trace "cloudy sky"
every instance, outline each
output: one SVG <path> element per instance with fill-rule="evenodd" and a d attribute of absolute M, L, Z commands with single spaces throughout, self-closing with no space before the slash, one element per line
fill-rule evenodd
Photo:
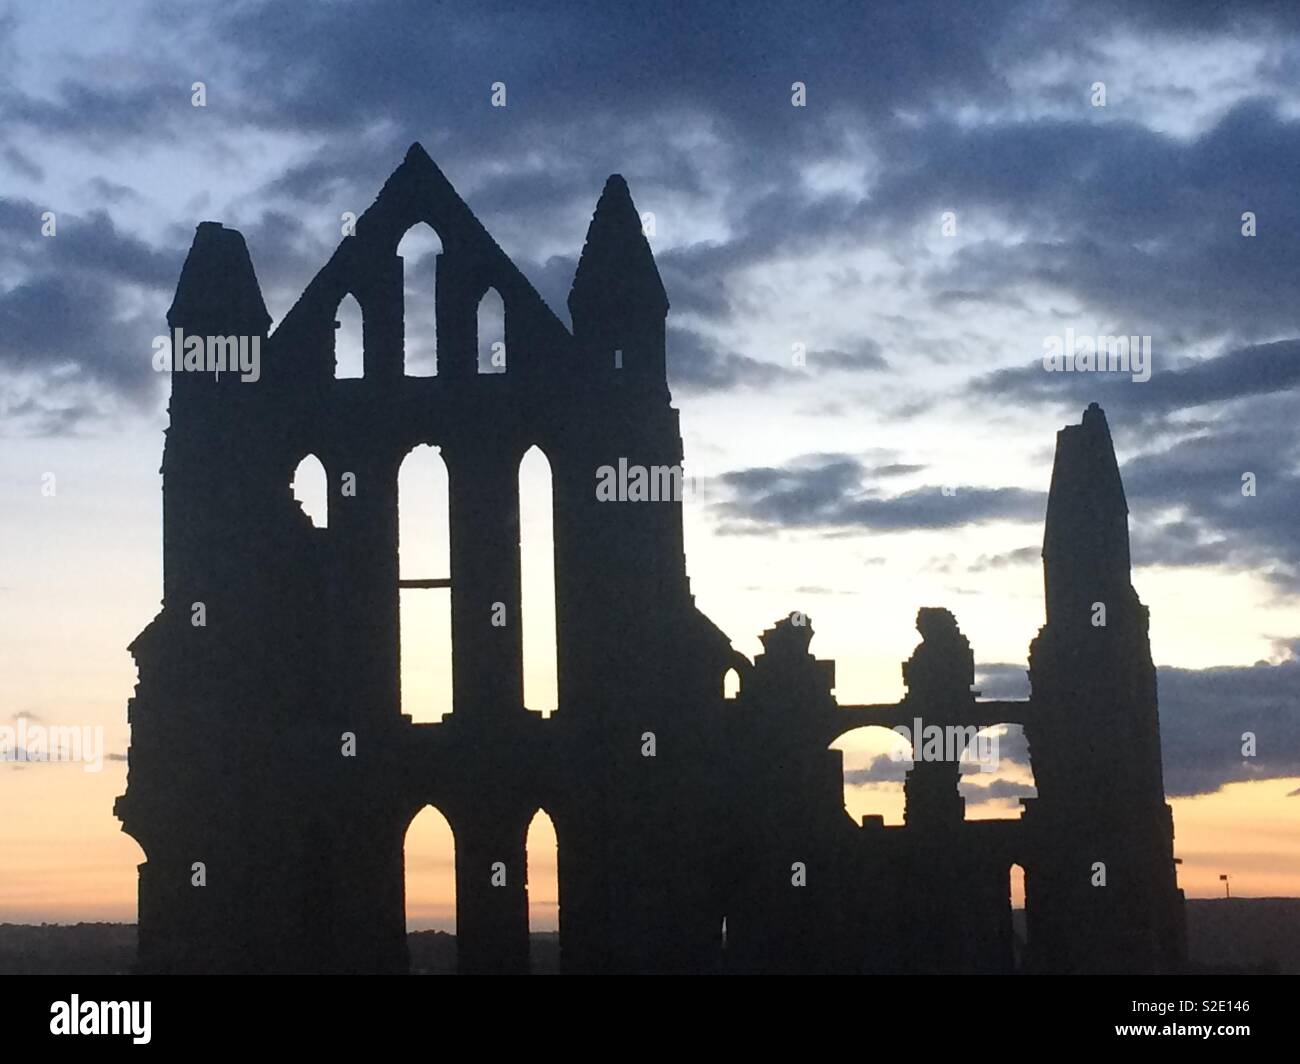
<path fill-rule="evenodd" d="M 1168 783 L 1188 893 L 1215 894 L 1226 871 L 1241 894 L 1300 894 L 1300 198 L 1300 11 L 1285 3 L 1136 2 L 709 4 L 689 13 L 679 4 L 66 3 L 0 5 L 0 685 L 5 715 L 105 725 L 110 753 L 126 750 L 125 706 L 136 676 L 125 646 L 156 611 L 160 594 L 160 464 L 167 380 L 151 368 L 152 350 L 196 223 L 211 219 L 242 230 L 276 322 L 337 244 L 342 213 L 363 211 L 413 141 L 422 144 L 561 319 L 584 232 L 606 176 L 623 173 L 643 214 L 670 301 L 669 378 L 686 434 L 688 559 L 698 603 L 750 655 L 761 630 L 794 608 L 811 615 L 818 656 L 836 659 L 842 702 L 897 699 L 919 605 L 948 605 L 974 644 L 985 696 L 1024 696 L 1026 647 L 1042 621 L 1039 543 L 1055 432 L 1095 399 L 1107 409 L 1130 502 L 1136 589 L 1151 609 Z M 70 766 L 10 766 L 0 774 L 8 862 L 0 875 L 0 919 L 133 918 L 135 846 L 110 817 L 125 771 L 116 759 L 95 775 Z M 1046 373 L 1044 343 L 1066 332 L 1151 337 L 1151 375 Z M 849 810 L 901 815 L 901 795 L 877 737 L 845 739 Z M 973 816 L 1012 816 L 1031 779 L 1012 735 L 1006 772 L 964 785 Z M 432 257 L 406 245 L 409 286 L 427 276 Z M 431 923 L 447 908 L 436 883 L 424 895 Z M 1257 756 L 1242 758 L 1242 732 L 1258 734 Z M 421 867 L 446 868 L 434 842 Z"/>

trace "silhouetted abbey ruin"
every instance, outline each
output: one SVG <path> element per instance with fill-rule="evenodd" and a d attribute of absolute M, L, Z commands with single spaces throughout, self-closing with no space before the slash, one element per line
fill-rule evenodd
<path fill-rule="evenodd" d="M 695 606 L 686 573 L 680 502 L 599 502 L 594 487 L 600 465 L 681 466 L 683 445 L 664 367 L 667 297 L 624 179 L 610 177 L 598 202 L 569 296 L 572 333 L 558 320 L 417 144 L 274 333 L 242 235 L 210 221 L 199 225 L 167 321 L 188 336 L 258 338 L 261 379 L 175 371 L 164 459 L 164 608 L 130 647 L 139 665 L 127 791 L 115 811 L 147 856 L 139 871 L 140 969 L 163 972 L 405 972 L 404 835 L 414 815 L 432 803 L 455 832 L 457 931 L 462 972 L 525 972 L 529 963 L 525 831 L 538 808 L 551 815 L 558 838 L 561 962 L 567 972 L 1171 971 L 1183 963 L 1182 898 L 1175 881 L 1172 815 L 1164 797 L 1147 612 L 1131 587 L 1126 504 L 1105 416 L 1095 405 L 1059 434 L 1044 535 L 1046 622 L 1030 648 L 1031 701 L 977 701 L 971 650 L 947 610 L 920 611 L 921 643 L 903 669 L 908 693 L 898 705 L 837 706 L 833 663 L 812 657 L 808 619 L 794 614 L 767 630 L 752 664 Z M 1024 724 L 1038 790 L 1019 820 L 965 821 L 956 762 L 917 760 L 906 779 L 906 823 L 853 822 L 843 807 L 840 734 L 867 724 L 910 724 L 917 717 L 937 726 Z M 436 725 L 402 716 L 399 686 L 398 466 L 421 443 L 439 446 L 449 472 L 451 569 L 423 583 L 451 587 L 454 711 Z M 552 466 L 559 710 L 546 719 L 523 701 L 518 468 L 533 445 Z M 402 236 L 421 221 L 438 232 L 436 377 L 405 375 Z M 504 298 L 506 373 L 477 372 L 476 308 L 489 287 Z M 364 377 L 335 379 L 335 314 L 348 293 L 364 311 Z M 315 529 L 290 494 L 294 467 L 312 453 L 328 470 L 328 527 Z M 1008 882 L 1013 863 L 1026 872 L 1028 954 L 1017 960 Z M 734 668 L 742 681 L 737 697 L 724 697 L 724 675 Z"/>

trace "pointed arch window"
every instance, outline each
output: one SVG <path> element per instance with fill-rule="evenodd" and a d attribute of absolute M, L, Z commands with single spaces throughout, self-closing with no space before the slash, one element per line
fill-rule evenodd
<path fill-rule="evenodd" d="M 432 376 L 437 374 L 437 303 L 436 298 L 438 261 L 444 247 L 435 230 L 426 223 L 418 223 L 409 229 L 398 244 L 397 253 L 403 262 L 403 305 L 404 309 L 405 375 L 415 377 Z"/>
<path fill-rule="evenodd" d="M 398 477 L 400 656 L 401 711 L 415 723 L 433 723 L 443 718 L 452 709 L 452 676 L 449 531 L 448 526 L 448 472 L 438 449 L 423 444 L 410 452 L 402 462 Z"/>

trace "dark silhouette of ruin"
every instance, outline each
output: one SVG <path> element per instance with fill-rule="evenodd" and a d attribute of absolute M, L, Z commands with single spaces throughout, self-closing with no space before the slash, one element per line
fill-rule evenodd
<path fill-rule="evenodd" d="M 567 972 L 1170 972 L 1184 963 L 1183 902 L 1175 880 L 1172 817 L 1164 798 L 1147 613 L 1130 584 L 1126 503 L 1104 413 L 1095 405 L 1059 434 L 1044 536 L 1046 622 L 1030 648 L 1030 701 L 979 701 L 969 644 L 946 609 L 920 610 L 921 642 L 903 668 L 908 694 L 898 705 L 837 705 L 833 663 L 812 657 L 810 621 L 797 612 L 770 627 L 752 664 L 695 606 L 686 573 L 680 502 L 599 501 L 593 487 L 602 464 L 681 467 L 682 441 L 664 367 L 667 297 L 623 177 L 609 177 L 595 210 L 569 299 L 572 333 L 554 315 L 417 144 L 273 334 L 243 236 L 214 222 L 199 225 L 167 321 L 190 336 L 259 338 L 261 379 L 174 371 L 164 460 L 164 608 L 130 647 L 138 663 L 128 786 L 115 811 L 147 856 L 139 871 L 139 969 L 158 972 L 406 972 L 404 837 L 413 816 L 432 803 L 454 829 L 459 967 L 468 974 L 528 971 L 526 827 L 539 808 L 551 815 L 558 838 L 561 962 Z M 908 726 L 916 719 L 948 728 L 1024 725 L 1038 789 L 1019 820 L 965 821 L 955 761 L 917 759 L 906 778 L 906 823 L 853 822 L 844 810 L 839 736 L 862 725 Z M 397 467 L 421 443 L 439 446 L 449 472 L 451 570 L 416 584 L 451 588 L 454 709 L 440 724 L 414 724 L 400 710 Z M 524 707 L 522 677 L 518 477 L 521 456 L 535 444 L 552 466 L 559 710 L 546 719 Z M 402 235 L 422 221 L 438 232 L 436 377 L 405 375 Z M 335 380 L 335 313 L 350 292 L 364 311 L 364 377 Z M 490 287 L 504 298 L 506 372 L 477 372 L 476 307 Z M 328 527 L 315 529 L 290 494 L 291 475 L 309 453 L 328 470 Z M 1013 934 L 1008 870 L 1025 870 L 1027 944 Z M 736 669 L 741 692 L 725 698 L 724 675 Z"/>

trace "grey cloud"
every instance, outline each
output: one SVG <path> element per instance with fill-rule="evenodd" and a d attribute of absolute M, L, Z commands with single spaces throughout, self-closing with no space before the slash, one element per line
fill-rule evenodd
<path fill-rule="evenodd" d="M 1300 776 L 1300 658 L 1275 665 L 1263 663 L 1247 667 L 1223 667 L 1200 670 L 1161 668 L 1158 674 L 1162 742 L 1166 790 L 1172 797 L 1211 793 L 1232 782 Z M 1243 737 L 1247 732 L 1256 736 L 1256 756 L 1243 758 Z"/>
<path fill-rule="evenodd" d="M 674 307 L 720 325 L 748 310 L 726 281 L 737 271 L 774 256 L 868 243 L 915 257 L 908 281 L 944 304 L 982 300 L 1017 305 L 1016 284 L 1047 281 L 1121 317 L 1145 313 L 1174 338 L 1219 328 L 1249 336 L 1275 330 L 1288 315 L 1300 210 L 1291 191 L 1300 137 L 1267 100 L 1250 100 L 1191 145 L 1123 122 L 999 121 L 957 127 L 935 117 L 947 101 L 977 106 L 1004 102 L 1006 60 L 1056 46 L 1066 26 L 1082 41 L 1089 26 L 1121 34 L 1128 25 L 1189 33 L 1228 25 L 1207 10 L 1193 18 L 1145 5 L 1060 12 L 1018 2 L 982 10 L 942 3 L 825 6 L 813 17 L 779 2 L 743 5 L 744 35 L 733 32 L 741 8 L 729 3 L 636 17 L 592 1 L 545 12 L 521 3 L 455 13 L 407 0 L 384 7 L 260 3 L 185 14 L 153 7 L 138 28 L 149 39 L 201 41 L 213 73 L 214 104 L 200 115 L 188 106 L 188 81 L 164 70 L 111 86 L 68 80 L 37 101 L 0 78 L 0 107 L 9 123 L 28 124 L 77 143 L 156 144 L 201 121 L 236 147 L 251 129 L 309 137 L 318 145 L 257 192 L 268 214 L 243 227 L 270 299 L 290 300 L 319 265 L 330 242 L 305 231 L 305 213 L 345 199 L 362 209 L 407 143 L 418 138 L 437 156 L 455 159 L 448 172 L 492 230 L 521 235 L 504 243 L 562 318 L 573 259 L 537 251 L 571 240 L 575 255 L 598 188 L 591 175 L 625 171 L 641 207 L 690 203 L 724 222 L 725 240 L 678 241 L 658 256 Z M 907 228 L 942 204 L 988 208 L 1046 236 L 1015 247 L 970 246 L 945 269 L 917 250 Z M 669 352 L 675 386 L 685 394 L 793 382 L 790 371 L 740 351 L 715 351 L 700 332 L 677 328 Z M 800 169 L 867 144 L 883 169 L 869 196 L 808 193 Z M 186 219 L 186 235 L 169 257 L 119 239 L 113 259 L 84 265 L 150 286 L 171 287 L 194 220 Z M 810 368 L 884 373 L 891 367 L 870 342 L 858 348 L 819 348 L 809 355 Z M 1235 233 L 1242 198 L 1261 215 L 1261 235 L 1249 242 Z M 1253 34 L 1286 22 L 1279 10 L 1257 4 L 1248 20 Z M 789 108 L 789 83 L 798 76 L 809 85 L 809 109 Z M 489 108 L 489 85 L 499 79 L 508 85 L 509 107 Z M 104 182 L 95 193 L 108 204 L 129 194 Z M 0 52 L 12 48 L 13 16 L 0 25 Z M 773 53 L 793 72 L 763 77 Z M 1188 217 L 1219 219 L 1189 232 Z M 858 523 L 886 520 L 866 507 Z M 843 270 L 851 291 L 865 283 Z M 671 135 L 689 125 L 697 140 Z"/>
<path fill-rule="evenodd" d="M 888 754 L 877 755 L 866 767 L 844 771 L 844 784 L 850 786 L 887 782 L 898 782 L 904 780 L 907 771 L 911 766 L 911 761 L 895 760 Z"/>
<path fill-rule="evenodd" d="M 1166 792 L 1174 797 L 1211 793 L 1232 782 L 1300 776 L 1300 656 L 1294 656 L 1278 665 L 1228 666 L 1197 669 L 1158 667 L 1158 696 Z M 1030 696 L 1026 664 L 986 664 L 976 667 L 976 685 L 985 699 L 1018 699 Z M 1029 752 L 1021 727 L 1011 727 L 999 743 L 1000 758 L 1015 764 L 1029 764 Z M 1248 732 L 1256 735 L 1256 757 L 1242 757 L 1243 735 Z M 1296 640 L 1281 640 L 1278 648 L 1293 646 Z"/>
<path fill-rule="evenodd" d="M 1169 510 L 1179 516 L 1157 520 L 1147 517 L 1138 522 L 1133 544 L 1135 564 L 1214 565 L 1260 573 L 1283 593 L 1300 591 L 1300 541 L 1295 531 L 1300 504 L 1300 425 L 1295 421 L 1293 396 L 1277 396 L 1240 407 L 1211 431 L 1194 434 L 1158 451 L 1137 455 L 1124 464 L 1122 471 L 1131 507 L 1146 515 Z M 1243 475 L 1255 474 L 1255 495 L 1243 494 Z"/>
<path fill-rule="evenodd" d="M 1045 508 L 1045 495 L 1017 488 L 958 488 L 950 495 L 939 486 L 922 487 L 887 497 L 868 483 L 873 472 L 852 456 L 809 456 L 783 467 L 759 467 L 728 472 L 717 479 L 733 496 L 712 506 L 715 516 L 726 522 L 727 531 L 782 528 L 812 529 L 828 533 L 853 529 L 884 531 L 951 528 L 997 520 L 1040 521 Z"/>
<path fill-rule="evenodd" d="M 1122 473 L 1133 519 L 1133 558 L 1137 565 L 1221 566 L 1258 572 L 1285 594 L 1300 590 L 1300 541 L 1295 534 L 1296 515 L 1300 512 L 1300 426 L 1294 414 L 1300 393 L 1300 339 L 1241 348 L 1178 368 L 1155 372 L 1145 385 L 1103 374 L 1046 373 L 1040 365 L 1000 371 L 975 381 L 973 390 L 976 395 L 994 396 L 1012 408 L 1040 402 L 1074 408 L 1093 398 L 1105 407 L 1121 452 L 1137 441 L 1144 449 L 1123 462 Z M 1255 474 L 1256 495 L 1242 495 L 1242 476 Z M 1190 417 L 1187 412 L 1203 406 L 1204 416 Z"/>
<path fill-rule="evenodd" d="M 1193 407 L 1300 388 L 1300 339 L 1249 346 L 1179 367 L 1167 365 L 1164 352 L 1153 350 L 1151 380 L 1135 384 L 1128 375 L 1113 373 L 1047 372 L 1040 359 L 1027 365 L 1002 369 L 976 379 L 969 388 L 976 395 L 996 397 L 1008 403 L 1047 402 L 1073 408 L 1096 400 L 1113 416 L 1151 419 Z"/>
<path fill-rule="evenodd" d="M 983 698 L 997 700 L 1011 700 L 1028 698 L 1030 693 L 1026 664 L 989 663 L 977 666 L 975 677 L 976 681 L 975 686 Z"/>
<path fill-rule="evenodd" d="M 848 371 L 862 371 L 885 370 L 889 368 L 889 364 L 881 352 L 879 344 L 871 340 L 865 340 L 855 350 L 814 350 L 806 353 L 806 362 L 810 371 L 826 369 Z"/>
<path fill-rule="evenodd" d="M 959 791 L 966 800 L 968 805 L 979 805 L 987 803 L 1012 803 L 1023 797 L 1033 797 L 1038 793 L 1033 785 L 1009 780 L 995 779 L 985 783 L 976 782 L 972 774 L 965 774 L 959 784 Z"/>
<path fill-rule="evenodd" d="M 1206 134 L 1189 144 L 1137 126 L 1113 122 L 1043 120 L 1021 124 L 991 123 L 968 130 L 929 122 L 901 143 L 910 159 L 890 168 L 872 198 L 890 205 L 895 227 L 903 227 L 941 201 L 961 211 L 992 210 L 1036 236 L 1014 244 L 987 240 L 966 245 L 926 281 L 938 297 L 956 290 L 1015 294 L 1024 284 L 1046 285 L 1070 294 L 1116 327 L 1104 331 L 1152 334 L 1161 350 L 1194 340 L 1228 336 L 1242 342 L 1259 341 L 1296 331 L 1289 279 L 1300 266 L 1300 207 L 1292 193 L 1292 176 L 1300 162 L 1300 123 L 1284 119 L 1270 101 L 1255 98 L 1239 105 Z M 1259 235 L 1243 238 L 1241 214 L 1255 212 Z M 1060 331 L 1045 323 L 1044 333 Z"/>
<path fill-rule="evenodd" d="M 999 570 L 1014 566 L 1038 563 L 1041 556 L 1041 548 L 1036 544 L 993 555 L 982 555 L 967 567 L 967 572 L 974 573 L 992 570 Z"/>
<path fill-rule="evenodd" d="M 668 332 L 668 368 L 669 382 L 673 389 L 687 394 L 714 391 L 727 391 L 738 388 L 765 388 L 784 380 L 794 379 L 794 372 L 735 352 L 721 351 L 697 333 L 670 325 Z"/>

